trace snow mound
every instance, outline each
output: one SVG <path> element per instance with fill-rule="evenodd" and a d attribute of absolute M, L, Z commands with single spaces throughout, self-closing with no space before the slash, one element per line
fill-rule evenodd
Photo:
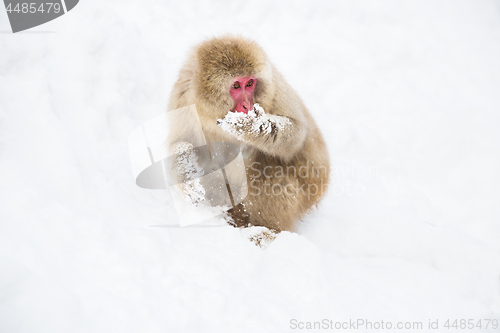
<path fill-rule="evenodd" d="M 348 322 L 360 319 L 376 322 L 424 322 L 422 332 L 446 332 L 443 323 L 457 319 L 482 321 L 483 327 L 460 332 L 494 332 L 485 328 L 487 319 L 500 319 L 500 154 L 500 94 L 500 21 L 498 0 L 414 1 L 256 1 L 214 5 L 205 1 L 148 1 L 146 6 L 136 1 L 87 1 L 62 17 L 27 32 L 2 36 L 0 46 L 0 332 L 24 333 L 179 332 L 309 332 L 291 327 L 291 320 Z M 137 126 L 164 112 L 169 91 L 175 85 L 187 48 L 204 38 L 227 33 L 229 29 L 258 41 L 306 104 L 324 136 L 331 156 L 332 184 L 319 209 L 305 218 L 299 233 L 282 232 L 264 249 L 249 242 L 254 230 L 241 230 L 223 224 L 181 227 L 170 190 L 146 190 L 136 185 L 128 153 L 128 136 Z M 10 30 L 6 12 L 0 9 L 0 31 Z M 428 322 L 439 319 L 440 329 L 427 329 Z M 228 115 L 228 124 L 240 116 L 255 120 L 252 115 Z"/>

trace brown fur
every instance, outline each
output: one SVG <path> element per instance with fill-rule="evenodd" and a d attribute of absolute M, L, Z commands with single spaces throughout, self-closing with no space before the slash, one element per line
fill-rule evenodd
<path fill-rule="evenodd" d="M 329 178 L 329 163 L 328 154 L 324 140 L 309 112 L 293 89 L 289 86 L 268 59 L 264 52 L 255 42 L 240 37 L 227 36 L 208 40 L 195 47 L 188 60 L 180 71 L 179 78 L 172 91 L 168 109 L 175 110 L 195 103 L 207 142 L 231 142 L 239 144 L 243 150 L 249 188 L 249 193 L 245 201 L 229 211 L 236 225 L 241 226 L 251 225 L 262 226 L 279 231 L 284 230 L 293 231 L 301 218 L 314 206 L 318 203 L 328 184 Z M 217 126 L 217 120 L 224 117 L 235 105 L 229 93 L 229 88 L 234 77 L 254 75 L 258 79 L 254 95 L 254 103 L 259 103 L 268 115 L 288 118 L 292 124 L 285 129 L 271 134 L 253 135 L 249 133 L 244 135 L 244 143 Z M 280 184 L 281 188 L 288 185 L 289 194 L 273 195 L 263 195 L 264 184 L 269 184 L 268 193 L 271 185 Z M 274 174 L 281 169 L 299 171 L 301 166 L 303 171 L 308 170 L 308 177 L 302 177 L 291 172 L 275 178 Z M 315 194 L 308 190 L 315 186 L 320 190 Z M 272 172 L 273 177 L 266 177 L 263 172 L 267 165 L 267 176 Z M 307 190 L 295 192 L 290 189 L 293 187 Z M 262 190 L 261 195 L 256 195 L 258 187 Z M 271 141 L 268 135 L 273 135 Z"/>

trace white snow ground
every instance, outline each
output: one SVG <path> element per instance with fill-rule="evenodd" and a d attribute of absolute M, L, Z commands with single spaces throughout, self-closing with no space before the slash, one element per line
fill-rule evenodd
<path fill-rule="evenodd" d="M 0 139 L 0 332 L 291 332 L 290 319 L 302 321 L 365 319 L 375 322 L 422 321 L 426 332 L 429 319 L 439 319 L 440 332 L 446 319 L 500 319 L 500 133 L 500 2 L 492 0 L 388 1 L 262 1 L 232 2 L 82 0 L 72 11 L 62 17 L 25 33 L 11 34 L 5 11 L 0 10 Z M 133 128 L 164 110 L 169 93 L 188 48 L 204 38 L 227 32 L 240 33 L 257 40 L 310 108 L 326 137 L 333 165 L 334 187 L 319 209 L 304 221 L 300 234 L 282 233 L 265 251 L 248 242 L 247 232 L 232 228 L 158 228 L 151 225 L 175 224 L 175 213 L 164 191 L 145 190 L 135 186 L 128 156 L 127 138 Z M 484 326 L 462 331 L 487 332 Z"/>

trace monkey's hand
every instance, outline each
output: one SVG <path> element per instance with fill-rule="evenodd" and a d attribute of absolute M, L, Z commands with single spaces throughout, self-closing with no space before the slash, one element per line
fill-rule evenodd
<path fill-rule="evenodd" d="M 217 125 L 227 132 L 233 135 L 240 140 L 250 144 L 254 144 L 258 141 L 264 139 L 264 142 L 275 142 L 278 135 L 278 133 L 285 131 L 287 127 L 291 127 L 292 124 L 288 118 L 265 114 L 264 110 L 258 104 L 254 104 L 254 108 L 246 114 L 239 112 L 229 112 L 224 118 L 217 121 Z"/>
<path fill-rule="evenodd" d="M 175 167 L 178 179 L 180 183 L 179 185 L 185 197 L 190 201 L 193 206 L 198 206 L 200 202 L 205 201 L 205 190 L 198 177 L 202 176 L 205 173 L 198 163 L 198 158 L 195 152 L 192 144 L 185 142 L 180 142 L 175 147 Z"/>

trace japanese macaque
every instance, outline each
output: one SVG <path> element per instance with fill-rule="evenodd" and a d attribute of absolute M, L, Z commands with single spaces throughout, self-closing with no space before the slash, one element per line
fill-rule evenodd
<path fill-rule="evenodd" d="M 228 142 L 238 144 L 242 150 L 246 171 L 248 194 L 244 200 L 227 211 L 234 226 L 263 226 L 275 231 L 294 231 L 302 217 L 320 201 L 328 186 L 330 168 L 327 149 L 322 136 L 311 115 L 299 97 L 269 60 L 264 52 L 254 41 L 234 36 L 225 36 L 203 42 L 194 48 L 188 60 L 183 66 L 170 97 L 168 111 L 195 104 L 206 142 Z M 169 124 L 178 133 L 185 131 L 188 124 Z M 189 141 L 178 134 L 178 142 Z"/>

